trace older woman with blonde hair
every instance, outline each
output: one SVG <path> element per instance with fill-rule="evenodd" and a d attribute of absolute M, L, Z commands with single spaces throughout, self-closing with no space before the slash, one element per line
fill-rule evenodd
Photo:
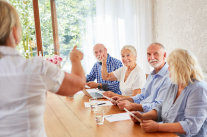
<path fill-rule="evenodd" d="M 202 79 L 203 77 L 202 72 L 194 55 L 190 52 L 186 50 L 182 49 L 175 50 L 169 55 L 168 60 L 170 76 L 172 83 L 169 89 L 168 88 L 168 93 L 165 100 L 162 105 L 155 107 L 152 111 L 142 114 L 138 112 L 134 112 L 135 115 L 142 120 L 141 127 L 147 132 L 173 132 L 178 134 L 182 137 L 191 137 L 189 136 L 198 137 L 203 137 L 207 136 L 207 129 L 206 131 L 207 125 L 207 85 Z M 163 123 L 157 123 L 152 120 L 163 121 Z M 137 121 L 133 118 L 132 118 L 135 123 Z"/>
<path fill-rule="evenodd" d="M 48 91 L 61 95 L 67 96 L 72 95 L 83 88 L 85 84 L 85 78 L 83 69 L 81 63 L 81 59 L 83 58 L 83 54 L 75 48 L 73 50 L 70 54 L 70 58 L 72 65 L 72 72 L 69 74 L 60 70 L 57 66 L 53 64 L 48 61 L 44 60 L 40 57 L 36 57 L 30 60 L 26 60 L 25 58 L 21 56 L 15 48 L 20 43 L 21 37 L 21 27 L 16 9 L 7 2 L 0 0 L 0 67 L 0 90 L 1 88 L 0 97 L 0 137 L 47 137 L 44 128 L 44 122 L 43 118 L 46 95 L 45 93 Z"/>
<path fill-rule="evenodd" d="M 136 60 L 137 54 L 136 50 L 133 46 L 129 45 L 125 45 L 122 49 L 121 52 L 122 64 L 123 62 L 124 66 L 120 68 L 113 72 L 109 73 L 107 72 L 106 65 L 106 59 L 102 61 L 102 79 L 107 80 L 113 81 L 116 80 L 120 81 L 119 86 L 123 96 L 130 96 L 135 95 L 135 94 L 140 92 L 146 81 L 146 76 L 143 70 L 136 64 Z M 120 95 L 114 93 L 110 91 L 107 91 L 103 93 L 103 94 L 109 97 L 118 96 Z"/>

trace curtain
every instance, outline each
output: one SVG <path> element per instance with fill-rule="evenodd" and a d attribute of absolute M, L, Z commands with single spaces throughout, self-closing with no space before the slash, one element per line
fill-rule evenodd
<path fill-rule="evenodd" d="M 147 62 L 146 49 L 152 41 L 152 4 L 151 0 L 96 0 L 96 14 L 95 18 L 89 18 L 87 22 L 86 27 L 87 28 L 86 33 L 84 37 L 83 44 L 84 59 L 83 61 L 85 72 L 89 73 L 92 67 L 96 60 L 93 53 L 93 46 L 97 43 L 103 43 L 106 47 L 110 55 L 117 58 L 121 60 L 121 48 L 125 45 L 132 45 L 136 48 L 137 52 L 137 64 L 147 73 L 149 74 L 150 68 Z"/>

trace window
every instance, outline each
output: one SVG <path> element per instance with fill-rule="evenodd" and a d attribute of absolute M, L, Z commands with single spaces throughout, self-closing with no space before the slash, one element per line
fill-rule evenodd
<path fill-rule="evenodd" d="M 59 41 L 60 49 L 60 55 L 63 59 L 61 66 L 62 65 L 63 70 L 68 71 L 71 65 L 69 59 L 68 55 L 73 46 L 77 45 L 80 50 L 82 50 L 83 40 L 84 40 L 83 36 L 85 36 L 86 28 L 86 21 L 93 20 L 96 13 L 96 5 L 95 0 L 57 0 L 56 3 L 56 7 L 58 26 Z M 23 28 L 23 35 L 22 42 L 18 48 L 23 55 L 28 58 L 36 55 L 37 49 L 36 44 L 35 29 L 34 24 L 33 5 L 32 0 L 26 0 L 22 1 L 10 0 L 10 1 L 15 7 L 18 10 Z M 52 28 L 51 9 L 50 0 L 39 0 L 39 10 L 41 30 L 41 34 L 43 51 L 43 55 L 47 57 L 53 55 L 54 53 L 53 33 Z"/>
<path fill-rule="evenodd" d="M 76 44 L 81 51 L 84 44 L 84 39 L 86 32 L 86 22 L 89 20 L 93 20 L 95 16 L 96 12 L 96 1 L 94 0 L 59 0 L 57 1 L 56 2 L 56 8 L 58 24 L 59 36 L 60 52 L 60 56 L 63 57 L 62 68 L 63 70 L 68 71 L 69 71 L 71 63 L 70 63 L 68 54 L 75 44 Z"/>
<path fill-rule="evenodd" d="M 34 21 L 33 8 L 32 1 L 30 0 L 22 0 L 18 1 L 14 0 L 9 0 L 9 1 L 17 10 L 19 14 L 20 19 L 22 27 L 22 39 L 21 43 L 17 46 L 17 48 L 20 52 L 21 54 L 27 58 L 29 58 L 33 56 L 36 56 L 36 54 L 37 49 L 36 44 L 35 30 Z"/>
<path fill-rule="evenodd" d="M 110 0 L 55 0 L 58 26 L 58 31 L 60 51 L 60 55 L 63 59 L 62 65 L 62 69 L 66 71 L 70 71 L 71 66 L 68 55 L 73 46 L 77 45 L 79 49 L 84 52 L 84 56 L 83 65 L 86 72 L 88 74 L 95 61 L 95 58 L 93 54 L 93 47 L 95 43 L 103 43 L 108 50 L 108 53 L 117 58 L 120 59 L 120 50 L 125 45 L 134 45 L 138 53 L 137 62 L 143 70 L 149 71 L 149 67 L 146 60 L 146 48 L 152 41 L 152 9 L 151 0 L 129 0 L 125 1 L 115 0 L 114 1 Z M 36 56 L 36 50 L 37 52 L 35 33 L 32 0 L 23 0 L 19 1 L 13 0 L 9 0 L 17 9 L 19 12 L 23 28 L 23 40 L 18 49 L 28 58 L 31 56 Z M 51 0 L 38 0 L 41 26 L 41 31 L 43 50 L 44 56 L 49 56 L 54 54 L 54 48 L 52 27 L 51 10 L 50 4 Z"/>

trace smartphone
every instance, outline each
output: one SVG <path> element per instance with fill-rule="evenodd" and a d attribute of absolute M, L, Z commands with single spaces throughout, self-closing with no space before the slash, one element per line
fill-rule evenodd
<path fill-rule="evenodd" d="M 140 119 L 133 114 L 133 113 L 129 111 L 125 108 L 123 109 L 128 113 L 130 113 L 128 114 L 137 120 L 137 121 L 141 123 L 141 119 Z"/>

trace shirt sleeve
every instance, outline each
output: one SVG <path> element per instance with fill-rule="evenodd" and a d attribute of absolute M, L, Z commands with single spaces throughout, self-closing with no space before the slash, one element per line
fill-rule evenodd
<path fill-rule="evenodd" d="M 123 71 L 124 67 L 121 67 L 116 70 L 112 72 L 119 82 L 121 80 L 121 76 L 123 72 L 124 73 Z"/>
<path fill-rule="evenodd" d="M 45 82 L 46 88 L 48 90 L 55 93 L 59 90 L 61 84 L 62 84 L 64 77 L 65 76 L 64 71 L 62 71 L 57 65 L 50 63 L 52 62 L 47 61 L 43 61 L 43 69 L 42 67 L 43 75 L 43 82 Z"/>
<path fill-rule="evenodd" d="M 184 109 L 184 114 L 185 120 L 179 122 L 183 128 L 183 129 L 186 133 L 186 136 L 192 136 L 197 135 L 206 120 L 207 116 L 207 89 L 201 88 L 201 87 L 199 88 L 194 88 L 191 92 L 188 98 L 185 110 Z"/>
<path fill-rule="evenodd" d="M 162 111 L 161 112 L 162 108 L 162 106 L 163 105 L 159 104 L 157 105 L 153 108 L 153 109 L 157 111 L 157 115 L 158 117 L 157 121 L 160 122 L 162 121 L 161 113 Z"/>
<path fill-rule="evenodd" d="M 164 76 L 166 77 L 163 83 L 158 90 L 157 95 L 153 102 L 148 103 L 144 103 L 143 102 L 142 107 L 145 113 L 146 112 L 147 112 L 153 109 L 155 106 L 160 105 L 161 105 L 165 98 L 167 93 L 170 86 L 170 82 L 171 83 L 169 78 L 168 76 Z"/>
<path fill-rule="evenodd" d="M 90 72 L 86 77 L 86 82 L 93 81 L 96 79 L 96 75 L 97 71 L 96 73 L 97 65 L 95 63 L 94 65 Z"/>
<path fill-rule="evenodd" d="M 144 99 L 145 95 L 144 96 L 145 92 L 143 92 L 143 89 L 141 94 L 137 94 L 137 95 L 132 97 L 132 98 L 134 102 L 135 103 L 140 104 L 140 102 Z"/>

